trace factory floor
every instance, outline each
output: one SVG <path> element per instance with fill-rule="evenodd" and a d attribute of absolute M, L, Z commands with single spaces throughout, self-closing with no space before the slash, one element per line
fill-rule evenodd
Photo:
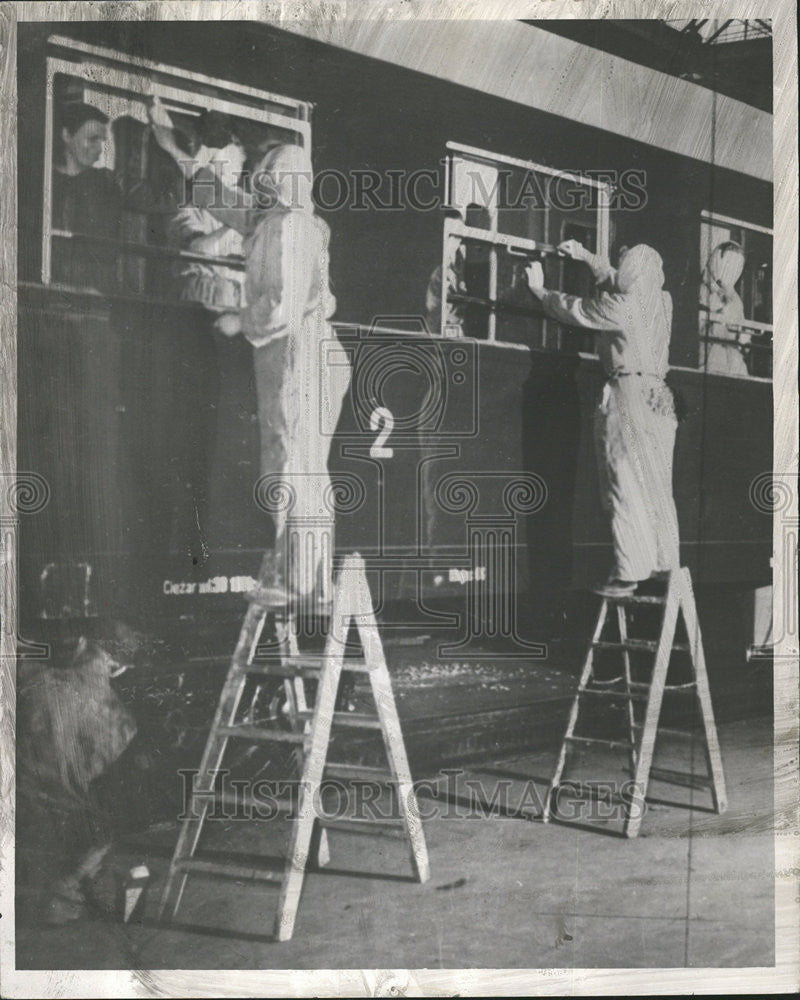
<path fill-rule="evenodd" d="M 17 969 L 235 970 L 330 969 L 676 968 L 771 966 L 774 962 L 774 886 L 773 733 L 770 719 L 750 718 L 723 722 L 719 729 L 730 806 L 722 816 L 707 810 L 708 799 L 695 790 L 693 810 L 651 802 L 636 840 L 614 834 L 619 825 L 603 802 L 562 807 L 562 822 L 540 823 L 535 817 L 558 750 L 554 744 L 528 755 L 507 755 L 443 773 L 424 788 L 421 802 L 431 867 L 431 880 L 421 885 L 412 880 L 407 847 L 401 839 L 330 831 L 331 865 L 306 877 L 293 940 L 279 944 L 270 939 L 277 889 L 192 876 L 176 923 L 167 928 L 156 923 L 157 904 L 177 831 L 175 822 L 161 822 L 116 842 L 110 862 L 121 874 L 134 864 L 147 864 L 153 876 L 142 919 L 126 924 L 98 913 L 60 927 L 17 926 Z M 275 856 L 283 846 L 288 823 L 277 821 L 218 821 L 209 832 L 209 846 L 218 850 Z M 620 783 L 626 780 L 626 760 L 592 757 L 583 758 L 582 773 Z M 701 768 L 699 749 L 665 746 L 659 750 L 666 765 Z M 649 794 L 660 799 L 680 797 L 680 791 L 652 783 Z M 203 991 L 204 977 L 186 974 L 183 988 Z M 159 988 L 160 974 L 135 973 L 151 989 Z M 578 814 L 585 828 L 565 822 Z"/>

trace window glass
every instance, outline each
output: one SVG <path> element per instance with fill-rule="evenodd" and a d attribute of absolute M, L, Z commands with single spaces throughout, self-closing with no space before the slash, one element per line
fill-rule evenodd
<path fill-rule="evenodd" d="M 429 309 L 429 326 L 432 332 L 525 344 L 544 350 L 594 351 L 594 334 L 565 328 L 544 317 L 526 282 L 525 265 L 535 259 L 543 264 L 546 286 L 579 295 L 590 294 L 594 286 L 592 275 L 584 265 L 559 256 L 554 249 L 564 240 L 577 239 L 593 252 L 608 252 L 609 216 L 608 189 L 586 178 L 449 142 L 448 185 L 452 217 L 445 221 L 445 278 L 440 267 L 431 281 L 440 287 L 429 292 L 429 302 L 440 308 L 439 316 Z"/>

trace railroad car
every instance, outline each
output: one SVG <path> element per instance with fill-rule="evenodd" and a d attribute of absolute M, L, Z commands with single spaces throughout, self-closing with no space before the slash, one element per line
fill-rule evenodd
<path fill-rule="evenodd" d="M 680 520 L 682 558 L 699 586 L 758 588 L 771 580 L 772 520 L 753 500 L 753 484 L 772 467 L 772 187 L 768 113 L 639 66 L 629 76 L 644 87 L 637 101 L 613 103 L 575 44 L 522 22 L 407 22 L 329 34 L 307 24 L 114 22 L 19 25 L 19 467 L 45 478 L 51 499 L 19 528 L 22 630 L 34 635 L 39 620 L 133 616 L 193 621 L 218 613 L 238 613 L 273 532 L 258 468 L 258 426 L 250 344 L 214 333 L 211 312 L 179 291 L 187 269 L 221 264 L 171 241 L 170 222 L 186 194 L 148 132 L 147 104 L 158 95 L 188 142 L 208 120 L 227 123 L 252 159 L 274 139 L 304 144 L 313 155 L 317 209 L 330 227 L 331 279 L 337 305 L 325 362 L 351 365 L 351 387 L 331 436 L 336 549 L 361 552 L 371 565 L 383 609 L 400 598 L 434 619 L 439 602 L 469 600 L 479 626 L 508 637 L 532 609 L 544 608 L 605 572 L 612 550 L 593 457 L 591 418 L 603 380 L 591 332 L 560 328 L 537 313 L 524 284 L 524 262 L 541 258 L 550 285 L 581 294 L 589 290 L 585 273 L 555 250 L 570 237 L 613 257 L 622 246 L 646 241 L 661 253 L 674 308 L 670 380 L 682 411 L 675 456 L 674 489 Z M 94 168 L 109 171 L 122 200 L 119 230 L 110 238 L 60 226 L 53 184 L 61 137 L 58 109 L 76 99 L 99 107 L 109 118 L 108 139 Z M 747 319 L 739 346 L 747 374 L 715 374 L 702 361 L 709 326 L 700 306 L 700 275 L 711 248 L 726 239 L 743 244 L 747 261 L 738 286 Z M 436 48 L 448 40 L 465 52 L 461 70 L 437 69 Z M 742 141 L 740 121 L 750 122 L 751 143 Z M 495 63 L 507 52 L 508 77 Z M 241 272 L 241 258 L 222 262 Z"/>

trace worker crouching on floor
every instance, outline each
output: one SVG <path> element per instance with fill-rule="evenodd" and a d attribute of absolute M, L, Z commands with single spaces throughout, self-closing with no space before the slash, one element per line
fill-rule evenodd
<path fill-rule="evenodd" d="M 149 112 L 156 140 L 177 162 L 187 177 L 194 180 L 193 201 L 244 236 L 246 306 L 238 313 L 226 313 L 217 320 L 217 328 L 229 337 L 242 333 L 253 345 L 260 425 L 262 494 L 275 523 L 275 544 L 262 565 L 261 582 L 267 602 L 281 604 L 291 597 L 308 597 L 318 588 L 324 589 L 333 512 L 328 463 L 331 437 L 349 381 L 349 368 L 341 363 L 330 365 L 328 357 L 334 338 L 329 322 L 337 304 L 329 289 L 328 226 L 315 214 L 312 198 L 312 167 L 306 151 L 297 145 L 279 144 L 268 150 L 252 174 L 252 193 L 221 189 L 220 179 L 178 148 L 169 116 L 156 100 Z"/>
<path fill-rule="evenodd" d="M 672 299 L 663 289 L 664 277 L 661 256 L 652 248 L 642 244 L 621 252 L 618 270 L 589 252 L 579 243 L 571 239 L 558 248 L 571 257 L 588 263 L 598 282 L 597 294 L 583 298 L 545 289 L 541 264 L 534 262 L 527 266 L 529 285 L 548 315 L 564 324 L 600 330 L 598 351 L 607 379 L 594 419 L 595 440 L 602 499 L 611 516 L 615 564 L 607 580 L 593 589 L 605 596 L 621 596 L 635 590 L 639 582 L 679 566 L 679 540 L 677 516 L 672 490 L 672 464 L 677 425 L 673 395 L 664 380 L 668 367 L 672 312 Z"/>
<path fill-rule="evenodd" d="M 124 788 L 116 783 L 103 794 L 95 784 L 125 753 L 138 730 L 134 717 L 115 691 L 111 680 L 127 668 L 110 654 L 100 643 L 81 638 L 72 652 L 43 661 L 20 660 L 18 670 L 16 815 L 18 918 L 61 924 L 85 916 L 87 902 L 100 902 L 88 888 L 98 876 L 115 834 L 119 832 L 127 802 L 136 797 L 127 782 Z M 134 773 L 130 759 L 121 773 L 131 779 Z"/>

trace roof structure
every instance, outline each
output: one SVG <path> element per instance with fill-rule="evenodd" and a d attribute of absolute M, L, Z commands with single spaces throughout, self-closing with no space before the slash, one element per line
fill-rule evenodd
<path fill-rule="evenodd" d="M 772 26 L 769 20 L 713 19 L 668 20 L 647 19 L 627 20 L 596 19 L 592 20 L 539 20 L 526 23 L 662 72 L 687 80 L 765 111 L 772 111 Z"/>

